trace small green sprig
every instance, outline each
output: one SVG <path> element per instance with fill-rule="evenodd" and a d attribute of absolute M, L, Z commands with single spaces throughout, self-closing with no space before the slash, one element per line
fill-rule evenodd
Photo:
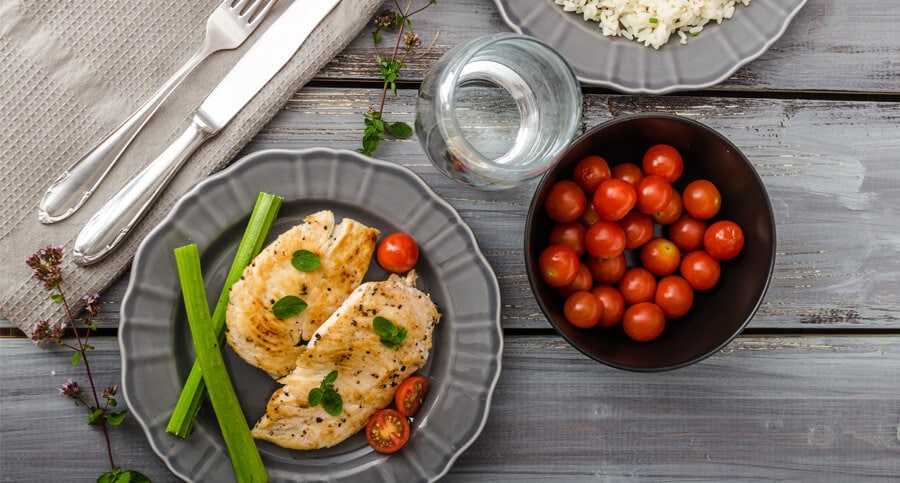
<path fill-rule="evenodd" d="M 371 108 L 364 114 L 364 129 L 362 145 L 357 151 L 367 155 L 372 155 L 386 135 L 396 138 L 403 139 L 410 137 L 414 131 L 410 125 L 402 121 L 386 122 L 383 117 L 384 107 L 388 91 L 398 98 L 396 82 L 400 77 L 400 70 L 406 65 L 405 60 L 421 43 L 419 36 L 414 32 L 410 18 L 434 4 L 437 0 L 428 0 L 424 6 L 411 11 L 414 0 L 409 0 L 405 9 L 401 8 L 398 2 L 394 0 L 395 7 L 404 13 L 398 13 L 389 8 L 384 10 L 373 19 L 377 27 L 373 33 L 373 43 L 377 47 L 382 40 L 382 30 L 395 28 L 399 28 L 394 48 L 390 58 L 385 58 L 378 54 L 374 57 L 379 68 L 379 78 L 384 82 L 379 109 Z"/>
<path fill-rule="evenodd" d="M 325 376 L 319 387 L 315 387 L 310 390 L 308 396 L 308 402 L 311 407 L 317 406 L 321 403 L 326 412 L 330 415 L 337 416 L 341 414 L 343 403 L 341 395 L 334 389 L 334 384 L 339 374 L 337 370 L 333 370 Z"/>
<path fill-rule="evenodd" d="M 272 311 L 275 316 L 280 319 L 284 319 L 298 315 L 306 309 L 308 305 L 304 300 L 296 296 L 288 295 L 278 300 L 272 307 Z"/>
<path fill-rule="evenodd" d="M 398 328 L 392 321 L 384 317 L 376 316 L 373 320 L 373 327 L 375 331 L 381 338 L 382 344 L 391 349 L 397 350 L 400 346 L 407 336 L 407 329 L 403 327 Z"/>
<path fill-rule="evenodd" d="M 293 253 L 291 263 L 298 270 L 304 272 L 308 272 L 320 267 L 322 263 L 318 256 L 314 253 L 308 250 L 302 249 L 303 250 L 298 250 Z"/>

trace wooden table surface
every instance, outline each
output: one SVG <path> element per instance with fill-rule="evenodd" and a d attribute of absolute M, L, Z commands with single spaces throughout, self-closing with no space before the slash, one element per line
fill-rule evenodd
<path fill-rule="evenodd" d="M 435 171 L 414 139 L 384 142 L 376 155 L 412 169 L 455 207 L 471 227 L 500 281 L 505 342 L 501 373 L 486 426 L 478 439 L 455 463 L 444 481 L 468 481 L 722 480 L 897 481 L 900 475 L 900 200 L 900 16 L 879 0 L 809 0 L 781 39 L 760 57 L 714 88 L 662 96 L 627 95 L 585 86 L 582 130 L 627 112 L 668 112 L 696 119 L 720 131 L 749 156 L 766 185 L 775 213 L 778 244 L 775 271 L 762 306 L 746 330 L 724 349 L 698 364 L 670 372 L 647 374 L 619 371 L 591 361 L 557 337 L 533 299 L 524 269 L 522 236 L 527 206 L 537 183 L 498 193 L 464 188 Z M 55 389 L 69 376 L 81 378 L 82 367 L 72 369 L 67 353 L 39 350 L 3 321 L 6 336 L 0 339 L 0 480 L 5 481 L 90 481 L 106 469 L 101 436 Z M 243 154 L 270 148 L 329 147 L 355 149 L 360 144 L 362 112 L 378 101 L 380 90 L 369 28 L 295 96 L 247 146 Z M 416 29 L 430 46 L 404 68 L 399 98 L 388 99 L 385 116 L 412 122 L 416 89 L 426 69 L 451 47 L 482 34 L 508 30 L 491 0 L 442 1 L 414 21 Z M 102 294 L 101 329 L 91 356 L 101 387 L 119 381 L 118 310 L 127 282 L 127 273 Z M 111 433 L 117 464 L 141 471 L 156 481 L 176 480 L 152 450 L 134 419 L 128 419 Z"/>

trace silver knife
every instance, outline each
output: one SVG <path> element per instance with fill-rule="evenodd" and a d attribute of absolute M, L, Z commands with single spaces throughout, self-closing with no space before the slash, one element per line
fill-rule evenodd
<path fill-rule="evenodd" d="M 216 134 L 247 104 L 292 57 L 309 35 L 340 0 L 295 0 L 250 48 L 203 102 L 195 112 L 190 126 L 158 157 L 117 193 L 91 218 L 77 236 L 73 250 L 74 260 L 77 265 L 90 265 L 108 256 L 126 237 L 180 168 L 199 146 Z"/>

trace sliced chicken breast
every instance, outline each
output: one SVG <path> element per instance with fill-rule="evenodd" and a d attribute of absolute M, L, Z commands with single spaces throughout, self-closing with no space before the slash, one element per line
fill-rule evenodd
<path fill-rule="evenodd" d="M 417 275 L 412 271 L 405 277 L 392 275 L 385 281 L 365 283 L 357 288 L 333 315 L 317 330 L 301 355 L 293 372 L 278 381 L 285 385 L 275 392 L 268 403 L 266 412 L 252 430 L 253 437 L 294 449 L 315 449 L 333 446 L 361 430 L 371 415 L 390 404 L 397 386 L 426 363 L 432 344 L 432 333 L 441 316 L 430 297 L 415 287 Z M 343 399 L 343 410 L 339 416 L 330 416 L 321 404 L 310 408 L 308 397 L 310 390 L 319 386 L 327 374 L 335 369 L 339 374 L 333 386 Z M 387 318 L 398 328 L 406 328 L 406 339 L 395 349 L 387 347 L 372 325 L 375 316 Z"/>
<path fill-rule="evenodd" d="M 226 314 L 227 342 L 237 354 L 247 362 L 265 371 L 273 378 L 284 376 L 294 369 L 298 357 L 304 349 L 303 344 L 361 282 L 367 271 L 380 231 L 348 218 L 336 226 L 333 213 L 327 210 L 308 215 L 302 223 L 285 232 L 263 250 L 244 271 L 240 280 L 232 286 Z M 280 319 L 272 312 L 272 305 L 289 294 L 298 297 L 307 303 L 307 308 L 297 315 Z M 307 249 L 321 260 L 321 267 L 305 272 L 294 267 L 291 262 L 294 252 Z"/>

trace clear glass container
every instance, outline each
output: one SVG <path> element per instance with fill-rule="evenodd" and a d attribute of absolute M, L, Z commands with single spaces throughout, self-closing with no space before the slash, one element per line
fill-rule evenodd
<path fill-rule="evenodd" d="M 535 38 L 514 33 L 502 33 L 477 38 L 448 51 L 425 76 L 417 97 L 415 132 L 428 157 L 437 168 L 454 180 L 480 189 L 508 189 L 540 175 L 556 163 L 575 134 L 581 118 L 581 90 L 574 73 L 558 52 Z"/>

